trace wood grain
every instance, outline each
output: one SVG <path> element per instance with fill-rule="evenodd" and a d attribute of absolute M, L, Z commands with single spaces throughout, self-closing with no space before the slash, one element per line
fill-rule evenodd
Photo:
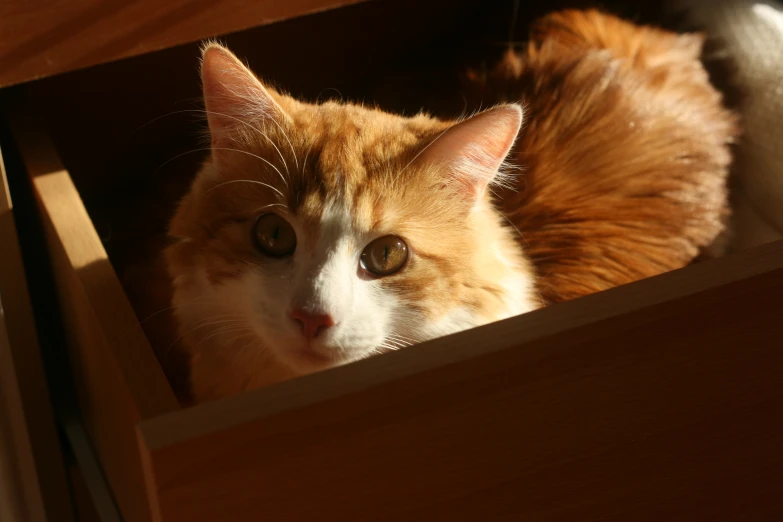
<path fill-rule="evenodd" d="M 130 522 L 149 520 L 149 507 L 146 501 L 134 425 L 138 420 L 177 410 L 178 405 L 142 331 L 67 171 L 63 169 L 52 143 L 23 99 L 16 99 L 7 104 L 11 126 L 38 200 L 55 278 L 82 415 L 124 518 Z"/>
<path fill-rule="evenodd" d="M 0 418 L 0 445 L 3 449 L 0 458 L 0 519 L 36 522 L 51 520 L 73 521 L 65 473 L 44 371 L 17 233 L 12 203 L 2 156 L 0 155 L 0 273 Z M 11 497 L 2 499 L 3 492 Z"/>
<path fill-rule="evenodd" d="M 162 2 L 154 0 L 9 0 L 0 3 L 0 87 L 6 86 L 160 49 L 354 3 L 361 0 L 258 0 L 250 2 L 241 0 L 177 0 Z"/>
<path fill-rule="evenodd" d="M 724 258 L 697 265 L 401 351 L 255 392 L 140 422 L 139 427 L 148 481 L 161 505 L 153 520 L 167 522 L 201 519 L 213 521 L 287 520 L 357 521 L 506 520 L 550 521 L 783 520 L 783 441 L 783 304 L 783 241 Z"/>

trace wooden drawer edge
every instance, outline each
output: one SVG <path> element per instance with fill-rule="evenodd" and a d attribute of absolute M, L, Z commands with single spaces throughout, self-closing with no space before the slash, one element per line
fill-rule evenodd
<path fill-rule="evenodd" d="M 13 134 L 36 195 L 61 312 L 81 414 L 123 517 L 127 522 L 148 522 L 151 506 L 147 498 L 134 424 L 142 419 L 176 410 L 179 406 L 109 261 L 75 187 L 38 119 L 20 97 L 6 105 Z"/>
<path fill-rule="evenodd" d="M 18 521 L 42 522 L 56 520 L 67 522 L 73 520 L 62 458 L 39 345 L 16 228 L 12 204 L 3 159 L 0 152 L 0 243 L 2 247 L 0 258 L 0 418 L 0 462 L 0 485 L 4 491 L 0 492 L 0 518 L 12 520 L 18 515 Z M 2 499 L 2 493 L 13 494 L 15 498 Z"/>
<path fill-rule="evenodd" d="M 81 284 L 100 323 L 118 367 L 122 372 L 140 417 L 145 418 L 176 410 L 179 406 L 108 258 L 102 244 L 68 172 L 61 163 L 54 145 L 47 135 L 44 126 L 31 107 L 20 97 L 7 104 L 9 119 L 14 136 L 45 215 L 45 220 L 52 224 L 57 238 Z"/>
<path fill-rule="evenodd" d="M 98 0 L 74 0 L 66 3 L 27 2 L 23 4 L 8 2 L 0 3 L 0 62 L 4 64 L 0 71 L 0 87 L 7 86 L 194 41 L 357 3 L 363 0 L 289 0 L 285 2 L 228 0 L 220 3 L 183 1 L 161 2 L 150 0 L 122 3 L 105 3 Z"/>
<path fill-rule="evenodd" d="M 730 290 L 731 285 L 760 276 L 783 277 L 783 240 L 742 251 L 726 258 L 711 260 L 695 265 L 472 330 L 427 342 L 410 350 L 402 350 L 349 365 L 219 401 L 204 404 L 141 422 L 140 427 L 150 448 L 164 447 L 192 437 L 217 432 L 242 423 L 286 413 L 344 395 L 393 382 L 423 372 L 518 348 L 539 340 L 562 335 L 578 335 L 578 330 L 604 321 L 609 329 L 614 325 L 622 325 L 625 317 L 646 310 L 655 310 L 659 307 L 710 291 Z"/>
<path fill-rule="evenodd" d="M 783 486 L 783 454 L 769 451 L 783 436 L 783 421 L 770 413 L 783 410 L 783 364 L 780 296 L 783 291 L 783 242 L 778 242 L 428 343 L 263 390 L 143 421 L 138 426 L 148 485 L 158 500 L 157 522 L 187 520 L 197 512 L 211 520 L 252 520 L 259 515 L 281 520 L 362 520 L 361 513 L 375 513 L 373 520 L 479 519 L 496 520 L 625 520 L 654 506 L 668 506 L 684 519 L 731 520 L 751 512 L 769 520 L 783 516 L 776 492 Z M 253 494 L 238 485 L 254 484 Z"/>

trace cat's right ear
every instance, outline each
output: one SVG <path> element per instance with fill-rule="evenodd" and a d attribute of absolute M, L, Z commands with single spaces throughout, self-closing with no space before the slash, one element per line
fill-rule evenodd
<path fill-rule="evenodd" d="M 217 44 L 209 43 L 203 48 L 201 70 L 204 98 L 213 149 L 230 146 L 237 137 L 268 120 L 284 118 L 285 113 L 269 92 L 251 71 L 229 50 Z"/>

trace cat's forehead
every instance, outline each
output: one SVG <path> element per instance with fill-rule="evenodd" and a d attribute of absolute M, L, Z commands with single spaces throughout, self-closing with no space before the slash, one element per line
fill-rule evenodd
<path fill-rule="evenodd" d="M 265 132 L 248 134 L 249 139 L 242 148 L 248 152 L 232 151 L 225 153 L 219 176 L 224 180 L 216 191 L 230 216 L 239 208 L 249 215 L 261 207 L 285 207 L 305 229 L 320 234 L 325 226 L 336 227 L 357 234 L 396 230 L 402 215 L 409 217 L 419 207 L 425 207 L 419 199 L 428 192 L 428 180 L 415 174 L 417 167 L 410 162 L 427 142 L 442 131 L 445 124 L 423 115 L 406 118 L 356 106 L 330 103 L 318 106 L 304 104 L 285 107 L 291 119 L 279 125 L 257 126 Z"/>
<path fill-rule="evenodd" d="M 423 143 L 440 130 L 442 124 L 425 116 L 405 118 L 353 105 L 329 103 L 319 106 L 310 106 L 294 114 L 293 123 L 302 164 L 302 180 L 295 198 L 297 203 L 296 214 L 314 224 L 332 222 L 337 214 L 349 214 L 352 218 L 353 227 L 359 230 L 371 230 L 379 227 L 384 219 L 388 219 L 406 187 L 400 176 L 414 172 L 408 165 Z"/>
<path fill-rule="evenodd" d="M 370 177 L 386 176 L 418 150 L 422 142 L 437 134 L 443 125 L 439 122 L 423 115 L 407 118 L 373 109 L 350 104 L 327 103 L 319 106 L 308 105 L 293 115 L 294 128 L 298 141 L 307 147 L 315 168 L 314 175 L 322 177 L 325 184 L 349 182 L 359 183 Z"/>
<path fill-rule="evenodd" d="M 393 215 L 392 205 L 367 188 L 368 184 L 364 184 L 345 190 L 335 190 L 331 191 L 315 190 L 306 191 L 299 195 L 299 204 L 295 209 L 295 214 L 306 229 L 318 234 L 332 236 L 366 234 L 388 223 L 389 218 Z"/>

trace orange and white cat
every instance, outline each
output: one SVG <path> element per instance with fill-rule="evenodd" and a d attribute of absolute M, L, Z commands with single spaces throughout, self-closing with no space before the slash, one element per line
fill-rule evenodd
<path fill-rule="evenodd" d="M 191 355 L 190 376 L 193 398 L 201 401 L 231 394 L 527 312 L 540 305 L 535 296 L 532 268 L 519 248 L 514 231 L 490 202 L 490 187 L 503 185 L 502 165 L 522 125 L 523 109 L 515 104 L 500 105 L 457 123 L 447 123 L 422 115 L 406 118 L 355 105 L 330 102 L 318 105 L 301 102 L 265 86 L 227 49 L 211 43 L 203 51 L 202 81 L 213 152 L 179 207 L 168 232 L 175 242 L 165 251 L 174 289 L 173 302 L 181 328 L 182 341 Z"/>
<path fill-rule="evenodd" d="M 180 336 L 175 345 L 189 357 L 190 394 L 197 401 L 213 399 L 392 350 L 682 267 L 700 255 L 722 230 L 727 209 L 726 182 L 731 156 L 729 146 L 739 132 L 735 116 L 724 108 L 699 59 L 703 38 L 638 26 L 595 11 L 566 11 L 546 16 L 533 25 L 531 43 L 521 52 L 511 52 L 492 70 L 472 74 L 468 86 L 477 101 L 496 105 L 461 121 L 445 122 L 422 114 L 406 118 L 348 103 L 305 104 L 264 85 L 228 50 L 212 43 L 204 48 L 202 68 L 203 91 L 211 139 L 211 154 L 175 213 L 169 231 L 173 243 L 165 252 Z M 513 145 L 512 158 L 525 168 L 522 178 L 505 175 L 503 165 Z"/>

